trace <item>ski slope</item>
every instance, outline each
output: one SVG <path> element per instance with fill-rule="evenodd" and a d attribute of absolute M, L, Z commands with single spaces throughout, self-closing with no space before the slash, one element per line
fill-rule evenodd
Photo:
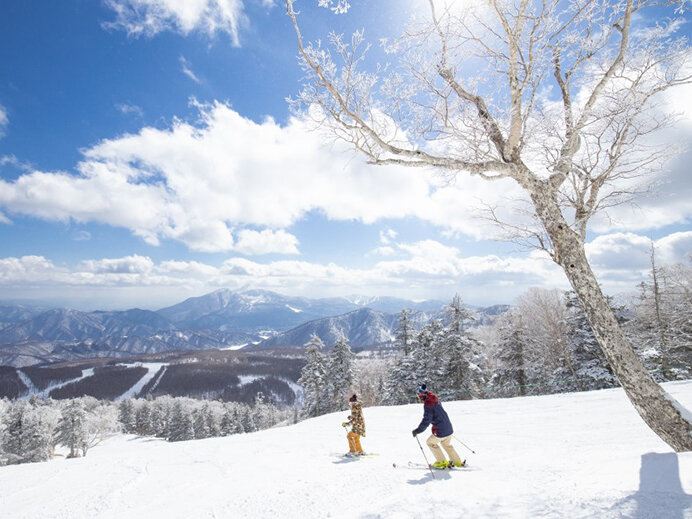
<path fill-rule="evenodd" d="M 419 423 L 423 411 L 420 405 L 363 409 L 368 433 L 363 448 L 380 456 L 354 460 L 336 457 L 329 453 L 344 452 L 347 444 L 341 424 L 347 413 L 335 413 L 290 426 L 250 434 L 178 443 L 119 435 L 90 450 L 86 458 L 0 468 L 0 516 L 14 519 L 239 518 L 578 518 L 692 519 L 692 453 L 675 454 L 645 426 L 620 389 L 582 393 L 508 399 L 444 402 L 456 429 L 455 435 L 476 451 L 475 455 L 456 444 L 471 466 L 467 469 L 435 472 L 436 480 L 424 469 L 393 468 L 392 464 L 423 461 L 421 452 L 410 431 Z M 692 381 L 665 384 L 669 392 L 688 408 L 692 408 Z"/>

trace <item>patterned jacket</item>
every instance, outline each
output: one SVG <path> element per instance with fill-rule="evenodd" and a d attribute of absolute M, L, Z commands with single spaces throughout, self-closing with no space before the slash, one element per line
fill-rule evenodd
<path fill-rule="evenodd" d="M 360 401 L 356 401 L 351 407 L 351 414 L 347 420 L 351 427 L 351 431 L 362 436 L 365 436 L 365 425 L 362 413 L 362 404 Z"/>

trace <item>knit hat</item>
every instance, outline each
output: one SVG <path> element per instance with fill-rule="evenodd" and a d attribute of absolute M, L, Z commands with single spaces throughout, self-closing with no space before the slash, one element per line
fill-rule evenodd
<path fill-rule="evenodd" d="M 417 397 L 420 399 L 424 399 L 427 394 L 426 384 L 422 384 L 417 391 Z"/>
<path fill-rule="evenodd" d="M 357 396 L 358 395 L 354 394 L 350 397 L 349 402 L 355 402 L 359 399 L 357 399 Z"/>

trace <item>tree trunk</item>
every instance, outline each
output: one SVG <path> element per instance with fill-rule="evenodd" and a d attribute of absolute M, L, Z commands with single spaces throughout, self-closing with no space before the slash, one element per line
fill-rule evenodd
<path fill-rule="evenodd" d="M 647 425 L 660 437 L 677 452 L 692 451 L 692 424 L 683 415 L 684 407 L 667 393 L 656 383 L 630 345 L 623 332 L 587 261 L 582 238 L 570 228 L 564 218 L 557 202 L 556 192 L 544 183 L 540 182 L 533 185 L 529 191 L 541 221 L 551 239 L 554 251 L 554 259 L 563 269 L 574 291 L 600 345 L 619 382 L 633 405 Z"/>

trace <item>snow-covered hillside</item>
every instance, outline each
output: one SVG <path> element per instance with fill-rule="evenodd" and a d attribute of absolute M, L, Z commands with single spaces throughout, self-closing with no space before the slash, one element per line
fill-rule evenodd
<path fill-rule="evenodd" d="M 287 427 L 223 438 L 176 443 L 119 435 L 90 450 L 86 458 L 0 468 L 0 516 L 11 518 L 90 518 L 326 518 L 636 518 L 677 519 L 692 518 L 692 453 L 675 454 L 643 424 L 620 389 L 595 392 L 497 400 L 445 402 L 459 438 L 476 451 L 475 455 L 457 444 L 470 466 L 466 469 L 435 473 L 434 481 L 428 470 L 392 467 L 422 460 L 422 454 L 410 431 L 418 424 L 423 411 L 420 405 L 364 409 L 367 429 L 364 448 L 380 455 L 355 461 L 334 456 L 347 448 L 341 423 L 347 412 L 324 416 Z M 665 384 L 671 394 L 692 409 L 692 381 Z"/>

